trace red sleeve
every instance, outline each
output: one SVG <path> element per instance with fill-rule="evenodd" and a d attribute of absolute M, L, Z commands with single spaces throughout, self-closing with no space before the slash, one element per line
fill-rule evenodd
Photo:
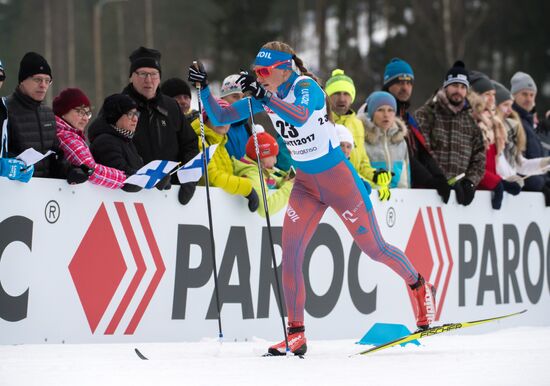
<path fill-rule="evenodd" d="M 486 160 L 485 173 L 483 177 L 478 185 L 478 189 L 483 190 L 492 190 L 499 184 L 502 179 L 496 172 L 496 146 L 492 143 L 486 151 Z"/>

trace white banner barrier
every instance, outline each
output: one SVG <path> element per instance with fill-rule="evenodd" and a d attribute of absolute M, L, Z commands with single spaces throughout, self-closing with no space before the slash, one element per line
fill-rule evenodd
<path fill-rule="evenodd" d="M 203 337 L 217 337 L 218 329 L 212 272 L 205 190 L 200 187 L 187 207 L 177 203 L 177 189 L 161 192 L 155 189 L 134 194 L 108 190 L 88 184 L 69 186 L 66 182 L 34 178 L 28 185 L 0 179 L 0 344 L 53 342 L 58 343 L 198 340 Z M 457 205 L 452 197 L 448 205 L 443 205 L 434 191 L 394 190 L 390 202 L 382 203 L 372 194 L 380 228 L 387 241 L 405 250 L 419 271 L 438 287 L 439 322 L 478 319 L 528 308 L 526 315 L 505 321 L 507 326 L 550 325 L 550 209 L 545 207 L 541 193 L 521 193 L 518 197 L 505 196 L 501 211 L 491 210 L 489 192 L 477 192 L 475 201 L 468 207 Z M 404 323 L 414 329 L 413 310 L 404 282 L 384 265 L 374 262 L 358 250 L 340 219 L 332 210 L 328 210 L 306 253 L 304 269 L 307 290 L 306 321 L 308 336 L 313 339 L 358 338 L 375 322 Z M 265 220 L 247 210 L 245 198 L 230 196 L 218 189 L 211 189 L 216 254 L 222 307 L 222 327 L 226 339 L 248 339 L 254 336 L 275 340 L 281 338 L 281 324 L 276 301 L 269 243 Z M 281 228 L 284 212 L 272 216 L 273 233 L 277 258 L 280 263 Z"/>

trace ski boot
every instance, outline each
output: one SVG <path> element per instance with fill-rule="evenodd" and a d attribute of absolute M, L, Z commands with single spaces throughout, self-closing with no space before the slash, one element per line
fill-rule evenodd
<path fill-rule="evenodd" d="M 305 354 L 307 350 L 306 338 L 304 333 L 305 329 L 303 322 L 290 322 L 287 330 L 288 332 L 288 343 L 290 351 L 295 355 L 301 356 Z M 277 356 L 286 355 L 286 343 L 283 339 L 283 341 L 268 348 L 268 354 L 272 356 Z"/>
<path fill-rule="evenodd" d="M 410 286 L 416 306 L 417 331 L 427 330 L 435 319 L 436 307 L 436 303 L 435 294 L 436 290 L 433 285 L 425 281 L 425 280 L 419 273 L 417 282 Z"/>

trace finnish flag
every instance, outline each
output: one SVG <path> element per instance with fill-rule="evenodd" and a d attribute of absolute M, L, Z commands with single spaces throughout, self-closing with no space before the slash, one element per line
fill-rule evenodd
<path fill-rule="evenodd" d="M 196 182 L 202 177 L 203 173 L 203 152 L 199 152 L 196 156 L 179 169 L 177 173 L 180 183 L 183 184 L 189 182 Z M 207 165 L 213 156 L 218 145 L 219 144 L 215 144 L 207 147 L 206 151 Z"/>
<path fill-rule="evenodd" d="M 150 189 L 152 188 L 176 167 L 178 166 L 178 162 L 163 160 L 154 160 L 141 168 L 133 175 L 127 178 L 124 182 L 139 186 L 146 189 Z"/>

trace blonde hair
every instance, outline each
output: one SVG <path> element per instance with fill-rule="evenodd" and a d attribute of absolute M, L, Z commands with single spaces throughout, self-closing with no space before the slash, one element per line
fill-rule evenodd
<path fill-rule="evenodd" d="M 306 68 L 301 58 L 297 57 L 295 50 L 291 46 L 286 43 L 279 41 L 271 41 L 264 44 L 262 48 L 279 51 L 291 54 L 293 60 L 296 67 L 300 72 L 301 75 L 307 76 L 311 78 L 320 85 L 322 84 L 321 79 L 320 79 Z M 334 123 L 330 101 L 325 93 L 325 102 L 328 116 L 330 121 Z"/>

